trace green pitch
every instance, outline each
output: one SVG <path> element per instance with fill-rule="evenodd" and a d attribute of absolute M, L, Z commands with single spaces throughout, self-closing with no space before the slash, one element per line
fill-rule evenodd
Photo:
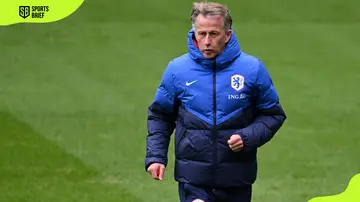
<path fill-rule="evenodd" d="M 187 51 L 186 36 L 190 27 L 189 16 L 192 2 L 188 0 L 175 1 L 159 0 L 148 1 L 86 0 L 80 10 L 64 20 L 49 24 L 21 24 L 0 28 L 0 202 L 161 202 L 178 201 L 176 184 L 173 180 L 173 144 L 169 152 L 170 162 L 163 182 L 153 181 L 145 172 L 143 166 L 145 146 L 147 107 L 151 102 L 163 70 L 169 60 Z M 271 0 L 247 1 L 220 1 L 229 5 L 235 22 L 234 28 L 244 51 L 257 56 L 263 60 L 272 76 L 288 118 L 283 128 L 271 142 L 259 150 L 259 171 L 258 180 L 254 186 L 254 202 L 304 202 L 316 196 L 337 194 L 344 191 L 351 177 L 360 172 L 359 150 L 360 78 L 359 70 L 360 58 L 360 1 L 350 0 L 342 3 L 338 0 L 298 1 Z"/>

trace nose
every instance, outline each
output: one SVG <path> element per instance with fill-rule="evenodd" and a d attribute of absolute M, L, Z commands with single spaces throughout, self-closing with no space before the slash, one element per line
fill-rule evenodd
<path fill-rule="evenodd" d="M 211 45 L 211 37 L 210 39 L 209 35 L 207 35 L 204 42 L 205 42 L 206 47 L 207 46 Z"/>

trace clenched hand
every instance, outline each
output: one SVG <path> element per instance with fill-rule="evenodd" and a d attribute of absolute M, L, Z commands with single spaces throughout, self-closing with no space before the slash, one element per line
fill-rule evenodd
<path fill-rule="evenodd" d="M 241 136 L 237 134 L 233 134 L 235 135 L 232 135 L 228 141 L 228 144 L 231 149 L 235 152 L 238 152 L 242 150 L 244 145 L 243 146 L 243 142 Z"/>
<path fill-rule="evenodd" d="M 159 163 L 154 163 L 152 164 L 148 167 L 147 172 L 151 175 L 153 179 L 162 181 L 163 179 L 164 174 L 165 170 L 165 166 L 163 164 Z"/>

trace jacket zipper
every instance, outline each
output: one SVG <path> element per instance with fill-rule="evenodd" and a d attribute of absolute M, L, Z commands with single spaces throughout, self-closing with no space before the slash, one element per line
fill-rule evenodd
<path fill-rule="evenodd" d="M 217 109 L 216 96 L 216 60 L 214 61 L 213 74 L 213 125 L 212 132 L 213 150 L 214 148 L 213 155 L 213 172 L 214 182 L 212 183 L 216 184 L 216 176 L 217 158 L 217 123 L 216 119 L 217 119 L 216 113 Z"/>

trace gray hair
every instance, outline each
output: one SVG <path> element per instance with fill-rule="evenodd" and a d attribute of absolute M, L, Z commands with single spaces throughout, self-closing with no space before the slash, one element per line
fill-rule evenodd
<path fill-rule="evenodd" d="M 229 10 L 223 5 L 219 3 L 211 2 L 195 2 L 192 9 L 191 16 L 191 21 L 193 26 L 195 25 L 195 21 L 196 19 L 199 15 L 203 15 L 204 17 L 208 17 L 208 16 L 212 17 L 216 16 L 220 16 L 223 18 L 225 31 L 227 31 L 231 29 L 232 23 L 232 18 L 230 14 L 229 15 Z"/>

